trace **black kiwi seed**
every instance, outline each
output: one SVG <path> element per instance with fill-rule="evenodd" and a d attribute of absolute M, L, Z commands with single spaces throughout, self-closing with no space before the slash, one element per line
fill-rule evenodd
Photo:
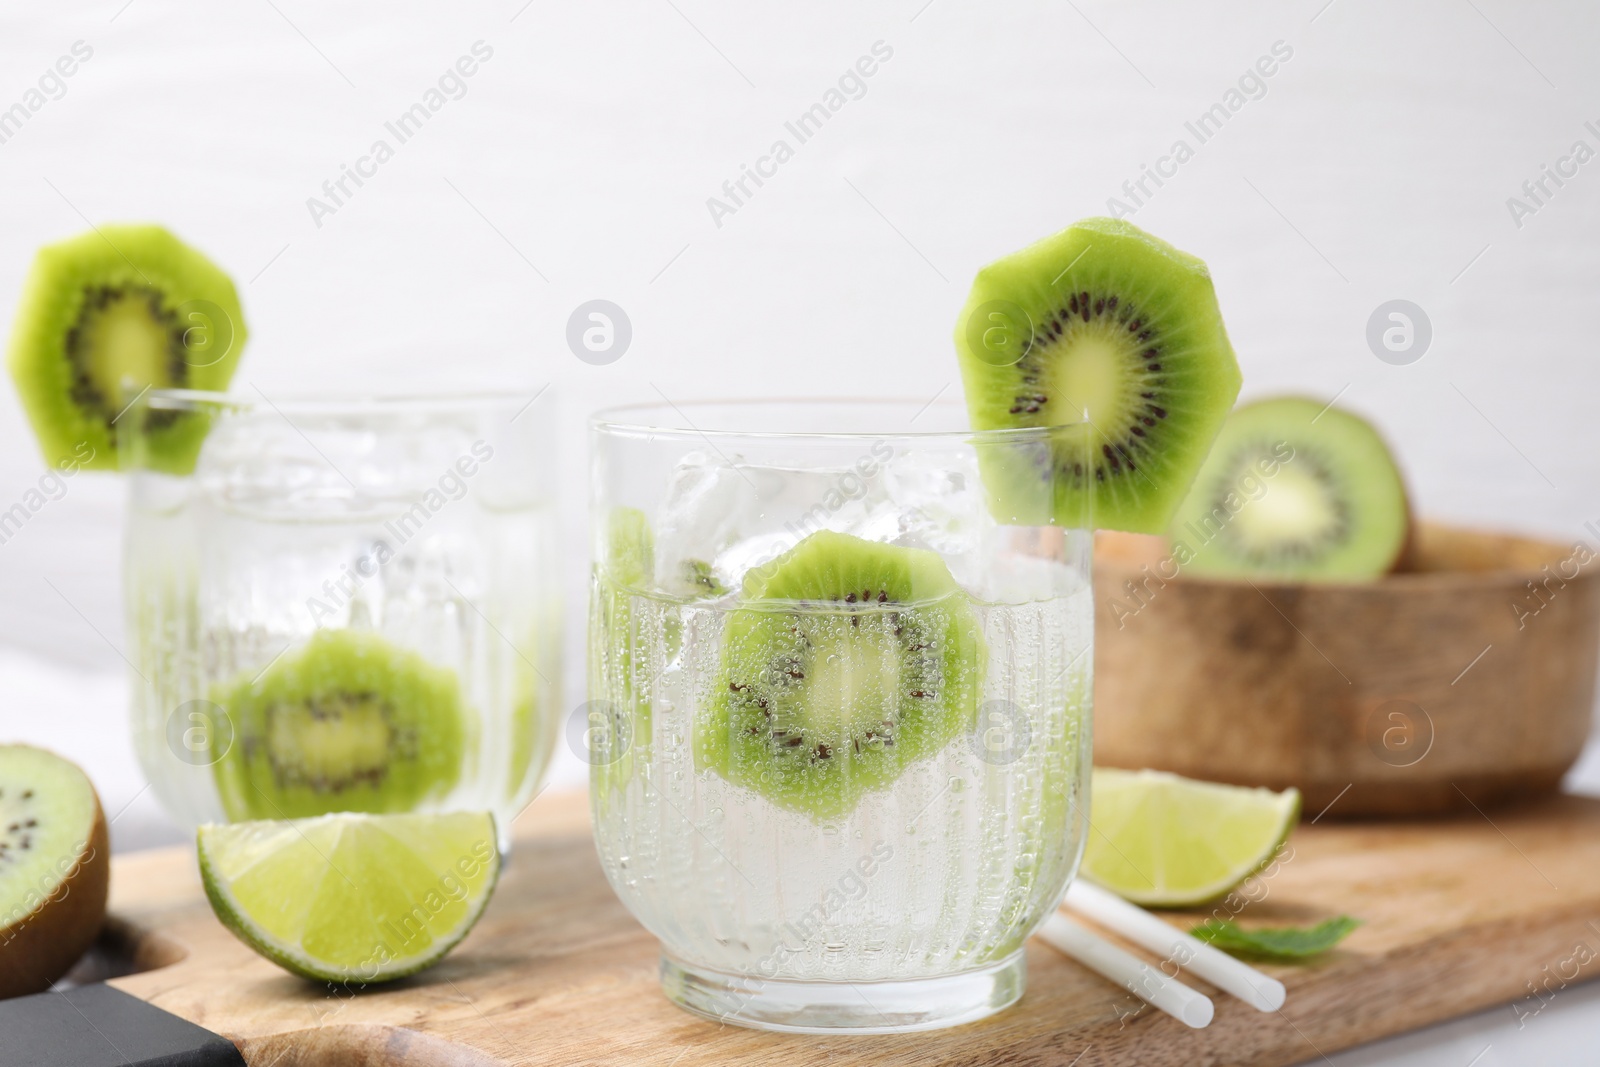
<path fill-rule="evenodd" d="M 17 852 L 31 851 L 32 843 L 32 832 L 38 828 L 38 818 L 18 816 L 7 823 L 3 832 L 9 837 L 5 840 L 0 840 L 0 861 L 8 864 L 18 861 Z M 23 790 L 20 796 L 21 800 L 30 801 L 33 797 L 33 789 Z M 0 798 L 3 798 L 3 791 L 0 791 Z"/>

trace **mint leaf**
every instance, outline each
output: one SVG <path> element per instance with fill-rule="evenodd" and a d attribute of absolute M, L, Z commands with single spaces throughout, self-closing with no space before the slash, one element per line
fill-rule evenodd
<path fill-rule="evenodd" d="M 1232 920 L 1208 920 L 1196 926 L 1190 931 L 1192 935 L 1234 955 L 1283 962 L 1304 960 L 1327 951 L 1335 946 L 1360 924 L 1358 920 L 1342 915 L 1307 927 L 1282 927 L 1245 930 Z"/>

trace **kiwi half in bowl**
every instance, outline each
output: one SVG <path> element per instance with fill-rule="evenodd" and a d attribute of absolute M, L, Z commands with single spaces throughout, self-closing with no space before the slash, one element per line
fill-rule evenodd
<path fill-rule="evenodd" d="M 1354 581 L 1372 578 L 1401 567 L 1407 558 L 1412 524 L 1406 489 L 1391 452 L 1377 431 L 1362 418 L 1318 400 L 1301 397 L 1278 397 L 1243 405 L 1229 418 L 1169 532 L 1175 558 L 1189 574 L 1317 581 Z"/>
<path fill-rule="evenodd" d="M 47 463 L 65 468 L 117 469 L 117 438 L 122 420 L 139 417 L 146 464 L 175 474 L 191 471 L 208 426 L 200 415 L 176 411 L 128 410 L 150 388 L 226 389 L 248 336 L 233 281 L 209 259 L 157 225 L 104 225 L 89 233 L 41 248 L 33 262 L 13 326 L 7 362 Z"/>
<path fill-rule="evenodd" d="M 978 273 L 955 333 L 971 423 L 978 430 L 1054 427 L 1047 444 L 985 444 L 979 448 L 980 463 L 996 519 L 1009 524 L 1087 526 L 1151 533 L 1162 532 L 1183 499 L 1237 395 L 1242 378 L 1221 317 L 1206 264 L 1124 221 L 1094 217 L 987 266 Z"/>
<path fill-rule="evenodd" d="M 369 632 L 342 630 L 318 630 L 301 650 L 285 655 L 255 679 L 246 678 L 214 698 L 231 721 L 234 741 L 214 769 L 221 804 L 230 820 L 301 818 L 339 811 L 383 813 L 411 811 L 425 802 L 442 799 L 460 779 L 470 724 L 455 673 Z"/>
<path fill-rule="evenodd" d="M 818 531 L 772 562 L 745 576 L 740 605 L 729 613 L 720 676 L 695 731 L 696 762 L 735 784 L 756 790 L 781 806 L 825 820 L 852 810 L 865 792 L 890 786 L 912 763 L 934 754 L 973 723 L 980 683 L 981 639 L 971 606 L 937 553 L 871 542 L 841 533 Z"/>

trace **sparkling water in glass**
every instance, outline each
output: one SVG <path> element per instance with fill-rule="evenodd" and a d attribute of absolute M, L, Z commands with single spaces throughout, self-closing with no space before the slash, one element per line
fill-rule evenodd
<path fill-rule="evenodd" d="M 593 422 L 594 568 L 591 605 L 589 702 L 583 710 L 595 834 L 605 874 L 626 906 L 661 942 L 664 991 L 684 1008 L 721 1020 L 777 1030 L 890 1032 L 956 1025 L 1002 1009 L 1024 991 L 1023 943 L 1057 904 L 1082 855 L 1090 755 L 1092 616 L 1088 525 L 1008 525 L 995 515 L 1042 515 L 1059 506 L 1050 429 L 972 433 L 959 409 L 918 404 L 822 401 L 661 406 L 604 412 Z M 842 533 L 854 557 L 920 561 L 930 599 L 893 602 L 881 590 L 779 602 L 750 599 L 809 546 L 825 545 L 815 570 L 856 573 L 824 543 Z M 808 725 L 800 729 L 773 706 L 803 691 Z M 1018 469 L 1036 473 L 1006 483 L 1003 506 L 991 507 L 995 485 Z M 766 671 L 740 673 L 753 648 Z"/>
<path fill-rule="evenodd" d="M 553 493 L 556 466 L 549 400 L 530 407 L 522 397 L 280 402 L 178 391 L 155 391 L 123 417 L 119 448 L 131 471 L 124 567 L 134 740 L 143 769 L 167 810 L 182 823 L 344 810 L 492 810 L 506 845 L 508 822 L 537 790 L 558 730 L 560 628 Z M 205 436 L 196 458 L 156 450 L 138 428 L 183 421 Z M 323 651 L 338 645 L 389 666 L 365 670 Z"/>

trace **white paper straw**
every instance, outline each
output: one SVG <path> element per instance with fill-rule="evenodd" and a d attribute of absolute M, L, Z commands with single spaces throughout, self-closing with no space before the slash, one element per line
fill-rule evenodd
<path fill-rule="evenodd" d="M 1067 892 L 1064 903 L 1068 908 L 1093 920 L 1111 931 L 1175 964 L 1264 1012 L 1275 1012 L 1285 1003 L 1286 991 L 1282 983 L 1216 948 L 1176 928 L 1141 908 L 1104 889 L 1076 879 Z"/>
<path fill-rule="evenodd" d="M 1213 1020 L 1214 1006 L 1210 998 L 1176 981 L 1056 911 L 1052 913 L 1038 932 L 1039 936 L 1053 947 L 1150 1004 L 1176 1018 L 1191 1028 L 1204 1028 Z"/>

